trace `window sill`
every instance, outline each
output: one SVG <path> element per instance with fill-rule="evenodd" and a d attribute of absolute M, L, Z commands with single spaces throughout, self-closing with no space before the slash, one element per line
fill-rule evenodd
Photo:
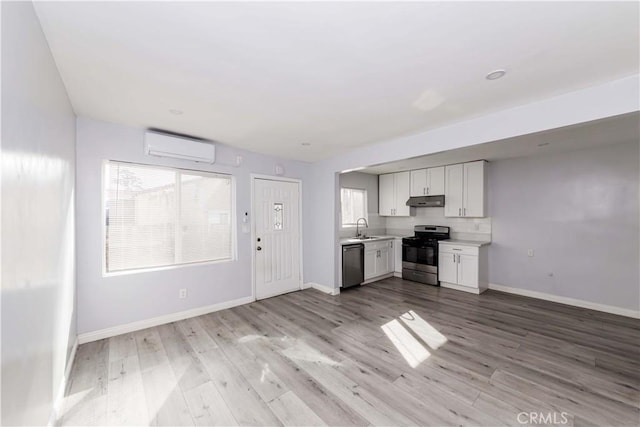
<path fill-rule="evenodd" d="M 204 266 L 220 264 L 228 262 L 236 261 L 236 258 L 225 258 L 217 260 L 196 262 L 169 265 L 167 266 L 162 266 L 145 268 L 126 270 L 117 271 L 113 272 L 107 272 L 103 270 L 102 277 L 106 278 L 111 277 L 122 276 L 142 273 L 146 273 L 170 270 L 183 268 L 188 267 Z"/>

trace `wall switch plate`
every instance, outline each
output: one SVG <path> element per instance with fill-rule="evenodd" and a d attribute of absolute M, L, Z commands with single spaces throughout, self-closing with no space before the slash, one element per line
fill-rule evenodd
<path fill-rule="evenodd" d="M 527 253 L 528 257 L 534 257 L 534 249 L 528 249 Z"/>
<path fill-rule="evenodd" d="M 187 289 L 185 288 L 179 290 L 179 298 L 181 299 L 185 299 L 187 296 Z"/>

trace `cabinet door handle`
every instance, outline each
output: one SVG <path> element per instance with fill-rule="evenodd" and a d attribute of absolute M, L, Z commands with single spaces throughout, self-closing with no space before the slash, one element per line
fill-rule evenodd
<path fill-rule="evenodd" d="M 463 215 L 466 216 L 466 208 L 463 208 Z"/>
<path fill-rule="evenodd" d="M 427 187 L 426 190 L 426 194 L 429 195 L 429 187 Z"/>
<path fill-rule="evenodd" d="M 459 216 L 462 216 L 462 208 L 459 208 Z"/>
<path fill-rule="evenodd" d="M 456 256 L 457 255 L 453 254 L 453 261 L 455 264 L 456 260 Z"/>

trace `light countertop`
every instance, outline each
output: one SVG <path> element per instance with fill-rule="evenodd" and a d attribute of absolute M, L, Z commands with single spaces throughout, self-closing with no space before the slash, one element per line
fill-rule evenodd
<path fill-rule="evenodd" d="M 385 240 L 390 240 L 404 237 L 405 236 L 382 235 L 376 235 L 375 238 L 363 240 L 357 239 L 353 237 L 346 237 L 340 239 L 340 244 L 342 245 L 355 244 L 360 243 L 373 242 Z"/>
<path fill-rule="evenodd" d="M 483 246 L 488 245 L 492 242 L 488 241 L 482 241 L 466 240 L 446 239 L 448 240 L 442 240 L 438 243 L 451 244 L 466 246 L 479 247 Z"/>

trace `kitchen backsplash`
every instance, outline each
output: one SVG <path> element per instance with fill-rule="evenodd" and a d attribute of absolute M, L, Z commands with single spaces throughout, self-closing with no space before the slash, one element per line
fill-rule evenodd
<path fill-rule="evenodd" d="M 368 213 L 368 228 L 360 227 L 361 233 L 368 235 L 382 235 L 386 234 L 386 217 L 381 217 L 376 213 Z M 349 228 L 341 228 L 339 232 L 339 238 L 355 236 L 356 232 L 356 227 L 351 227 Z"/>
<path fill-rule="evenodd" d="M 431 225 L 450 226 L 451 238 L 465 240 L 474 240 L 491 241 L 491 218 L 453 218 L 444 216 L 444 208 L 416 208 L 416 215 L 408 217 L 381 217 L 385 222 L 385 234 L 392 235 L 406 236 L 415 234 L 413 230 L 415 225 Z"/>

